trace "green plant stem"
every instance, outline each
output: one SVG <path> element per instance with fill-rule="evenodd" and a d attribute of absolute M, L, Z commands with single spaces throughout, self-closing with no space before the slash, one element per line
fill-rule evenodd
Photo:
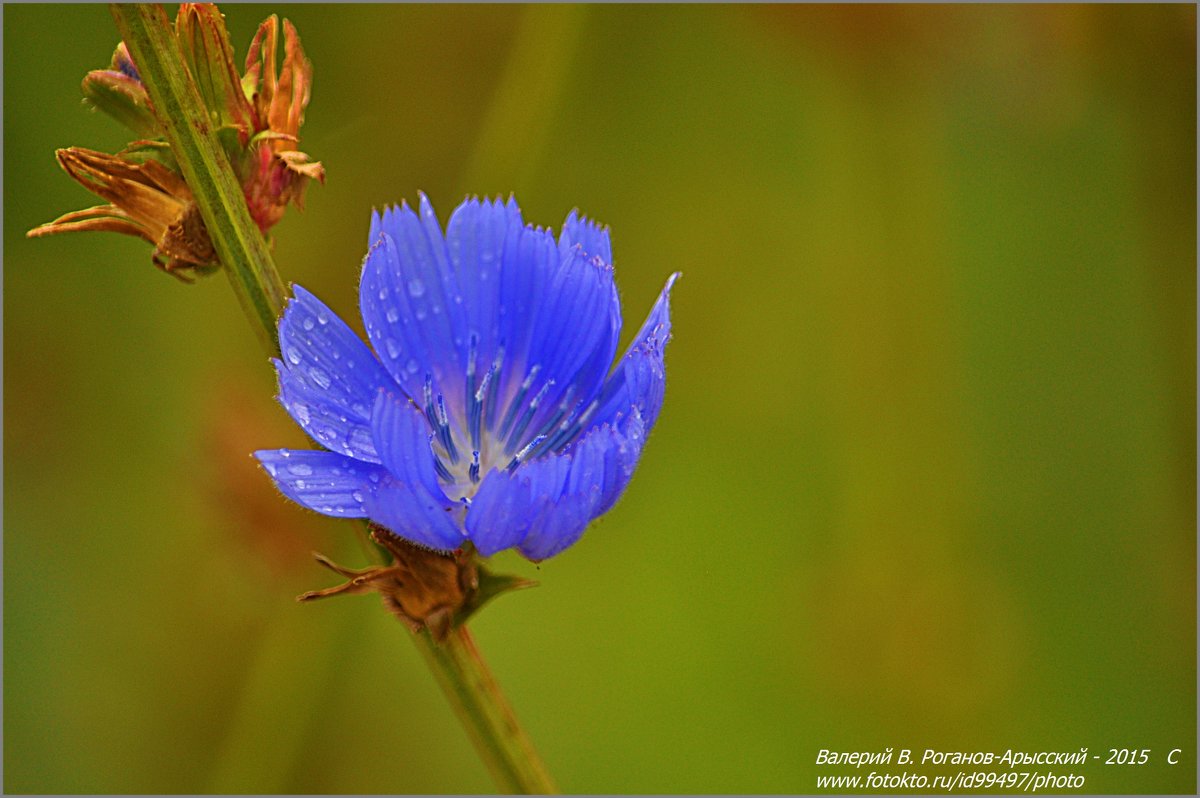
<path fill-rule="evenodd" d="M 156 4 L 112 4 L 110 8 L 120 32 L 141 75 L 148 94 L 188 186 L 197 205 L 218 256 L 246 313 L 257 322 L 255 328 L 270 353 L 278 352 L 276 322 L 282 310 L 286 291 L 261 233 L 250 216 L 242 190 L 220 144 L 210 116 L 185 65 L 174 31 L 163 8 Z"/>
<path fill-rule="evenodd" d="M 158 5 L 112 4 L 112 13 L 163 125 L 185 180 L 191 189 L 222 264 L 226 267 L 238 298 L 269 351 L 278 352 L 276 323 L 283 307 L 285 290 L 262 236 L 249 215 L 241 189 L 219 143 L 192 77 L 188 73 L 166 12 Z M 460 625 L 440 645 L 425 632 L 412 636 L 499 787 L 507 792 L 551 794 L 557 791 L 541 760 L 471 638 L 465 625 Z"/>
<path fill-rule="evenodd" d="M 525 794 L 557 794 L 557 788 L 532 743 L 519 724 L 512 709 L 476 647 L 465 623 L 454 629 L 443 643 L 436 643 L 426 631 L 414 636 L 417 646 L 428 661 L 444 692 L 500 788 L 506 792 Z"/>

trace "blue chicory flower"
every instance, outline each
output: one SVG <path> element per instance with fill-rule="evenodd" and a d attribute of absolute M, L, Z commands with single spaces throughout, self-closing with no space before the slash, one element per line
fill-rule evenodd
<path fill-rule="evenodd" d="M 484 557 L 515 546 L 528 559 L 542 561 L 576 542 L 590 522 L 610 509 L 627 485 L 662 404 L 665 382 L 663 351 L 670 336 L 669 292 L 678 274 L 672 275 L 636 337 L 610 373 L 622 324 L 608 230 L 571 212 L 556 242 L 552 232 L 524 223 L 516 202 L 467 200 L 453 212 L 444 234 L 429 202 L 422 194 L 418 214 L 404 204 L 373 216 L 360 289 L 360 309 L 374 355 L 338 316 L 298 285 L 278 327 L 282 358 L 276 361 L 282 404 L 299 425 L 328 451 L 264 450 L 255 453 L 284 495 L 309 508 L 330 516 L 368 518 L 411 542 L 436 550 L 454 550 L 469 540 Z"/>

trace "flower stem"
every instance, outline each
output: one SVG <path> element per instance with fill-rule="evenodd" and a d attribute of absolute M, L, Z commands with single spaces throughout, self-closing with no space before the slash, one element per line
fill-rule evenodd
<path fill-rule="evenodd" d="M 276 321 L 283 308 L 285 289 L 262 235 L 251 218 L 242 189 L 221 146 L 211 118 L 186 67 L 172 27 L 162 7 L 156 4 L 113 4 L 109 7 L 137 68 L 187 184 L 192 193 L 217 254 L 247 315 L 258 322 L 254 327 L 270 353 L 278 352 Z"/>
<path fill-rule="evenodd" d="M 443 643 L 436 643 L 427 631 L 414 636 L 417 646 L 430 664 L 441 686 L 499 787 L 506 792 L 524 794 L 557 794 L 557 788 L 528 737 L 520 726 L 512 709 L 479 652 L 465 624 L 454 629 Z"/>
<path fill-rule="evenodd" d="M 260 232 L 248 213 L 243 193 L 216 136 L 193 79 L 186 68 L 172 28 L 161 5 L 115 4 L 109 6 L 162 124 L 184 178 L 193 195 L 219 257 L 250 320 L 269 351 L 278 353 L 277 320 L 283 308 L 285 288 Z M 412 636 L 501 790 L 517 793 L 554 793 L 558 791 L 464 625 L 460 625 L 440 645 L 425 632 Z"/>

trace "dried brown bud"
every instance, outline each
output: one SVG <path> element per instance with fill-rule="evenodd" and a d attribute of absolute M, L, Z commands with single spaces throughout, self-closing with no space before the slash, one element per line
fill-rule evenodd
<path fill-rule="evenodd" d="M 369 523 L 370 533 L 373 540 L 388 551 L 394 559 L 392 565 L 355 569 L 341 567 L 319 553 L 315 555 L 318 563 L 351 580 L 339 586 L 306 593 L 298 597 L 299 602 L 337 595 L 379 592 L 385 606 L 415 633 L 427 628 L 435 640 L 442 643 L 451 630 L 492 598 L 502 593 L 537 585 L 533 581 L 514 576 L 494 574 L 476 561 L 474 552 L 466 548 L 446 554 L 432 551 L 408 542 L 383 527 Z"/>
<path fill-rule="evenodd" d="M 66 214 L 27 233 L 30 238 L 75 231 L 108 231 L 137 236 L 154 245 L 153 263 L 164 271 L 184 281 L 190 281 L 195 274 L 211 271 L 217 267 L 216 254 L 188 187 L 177 174 L 156 160 L 148 159 L 140 163 L 115 155 L 74 147 L 56 151 L 57 161 L 69 175 L 83 186 L 110 203 Z"/>
<path fill-rule="evenodd" d="M 478 574 L 473 555 L 460 550 L 447 554 L 436 552 L 411 544 L 378 525 L 370 524 L 371 538 L 393 556 L 392 565 L 355 569 L 343 568 L 321 555 L 315 555 L 319 563 L 351 580 L 341 586 L 302 594 L 297 600 L 305 601 L 343 594 L 354 594 L 375 591 L 380 593 L 386 607 L 415 633 L 427 628 L 436 640 L 443 641 L 452 627 L 455 613 L 465 606 L 478 586 Z"/>

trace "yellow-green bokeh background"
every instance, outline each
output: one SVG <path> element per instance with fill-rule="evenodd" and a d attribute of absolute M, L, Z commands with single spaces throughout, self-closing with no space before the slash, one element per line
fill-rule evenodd
<path fill-rule="evenodd" d="M 240 59 L 258 21 L 274 11 L 295 21 L 317 73 L 301 147 L 326 163 L 330 180 L 276 228 L 275 257 L 286 279 L 308 286 L 360 329 L 355 291 L 371 207 L 428 192 L 443 220 L 466 193 L 516 195 L 528 220 L 554 226 L 575 205 L 611 225 L 629 337 L 668 273 L 679 269 L 666 406 L 626 498 L 575 547 L 539 568 L 503 555 L 499 565 L 539 579 L 542 587 L 497 601 L 472 625 L 480 644 L 564 790 L 594 792 L 812 792 L 818 749 L 1153 750 L 1148 767 L 1085 767 L 1087 792 L 1193 792 L 1196 787 L 1195 9 L 1191 6 L 992 7 L 510 6 L 231 6 L 224 8 Z M 148 245 L 107 234 L 26 241 L 24 230 L 93 201 L 55 166 L 53 148 L 72 145 L 115 150 L 126 141 L 117 124 L 80 107 L 82 74 L 105 64 L 118 37 L 105 6 L 8 6 L 4 14 L 4 788 L 10 792 L 474 792 L 492 785 L 403 630 L 369 597 L 298 606 L 292 596 L 333 582 L 306 554 L 315 547 L 350 565 L 364 562 L 350 527 L 285 507 L 245 454 L 304 440 L 272 402 L 273 373 L 222 276 L 188 288 L 151 269 Z M 1171 747 L 1185 751 L 1176 768 L 1162 762 Z"/>

